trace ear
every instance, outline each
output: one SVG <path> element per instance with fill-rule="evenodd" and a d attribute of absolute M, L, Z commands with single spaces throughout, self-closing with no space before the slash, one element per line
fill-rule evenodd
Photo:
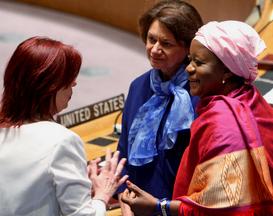
<path fill-rule="evenodd" d="M 225 72 L 223 76 L 223 80 L 227 81 L 232 77 L 235 75 L 229 71 L 228 71 L 226 72 Z"/>
<path fill-rule="evenodd" d="M 223 81 L 228 82 L 226 81 L 231 80 L 229 79 L 235 75 L 231 72 L 230 71 L 224 64 L 224 68 Z"/>

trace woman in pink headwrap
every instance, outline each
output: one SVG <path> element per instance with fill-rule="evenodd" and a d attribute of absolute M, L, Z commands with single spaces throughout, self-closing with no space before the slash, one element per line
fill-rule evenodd
<path fill-rule="evenodd" d="M 273 215 L 273 136 L 271 135 L 273 127 L 273 110 L 252 84 L 257 75 L 257 55 L 264 50 L 265 45 L 255 30 L 245 23 L 234 21 L 225 21 L 223 22 L 211 22 L 200 28 L 191 44 L 190 51 L 190 63 L 186 69 L 189 74 L 190 88 L 191 94 L 200 96 L 201 100 L 196 110 L 199 116 L 193 123 L 191 127 L 191 136 L 190 144 L 183 155 L 176 178 L 174 189 L 173 200 L 159 200 L 139 188 L 128 180 L 127 184 L 129 189 L 123 195 L 124 202 L 128 203 L 137 215 L 146 215 L 213 216 L 250 216 Z"/>

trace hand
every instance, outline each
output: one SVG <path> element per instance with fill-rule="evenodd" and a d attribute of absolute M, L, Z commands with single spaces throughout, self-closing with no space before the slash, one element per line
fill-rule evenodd
<path fill-rule="evenodd" d="M 118 194 L 118 198 L 121 210 L 121 215 L 124 216 L 134 216 L 134 214 L 131 209 L 130 206 L 123 202 L 122 202 L 121 198 L 122 194 L 123 193 Z M 133 193 L 134 192 L 130 193 L 130 197 L 132 195 L 134 198 L 135 194 Z"/>
<path fill-rule="evenodd" d="M 88 166 L 88 173 L 89 177 L 92 182 L 92 188 L 94 195 L 93 199 L 98 199 L 103 200 L 107 205 L 117 188 L 127 180 L 128 176 L 126 175 L 121 178 L 120 179 L 121 172 L 126 162 L 125 158 L 121 159 L 119 163 L 118 162 L 119 157 L 119 153 L 118 151 L 114 153 L 113 158 L 111 155 L 111 151 L 108 149 L 106 152 L 105 166 L 104 166 L 100 169 L 98 165 L 98 163 L 101 161 L 98 159 L 90 161 L 89 165 Z"/>
<path fill-rule="evenodd" d="M 148 216 L 152 215 L 155 213 L 157 201 L 158 199 L 154 197 L 150 194 L 142 190 L 135 185 L 129 181 L 128 180 L 126 181 L 128 188 L 123 193 L 121 197 L 122 201 L 130 206 L 132 211 L 136 214 L 134 215 Z"/>

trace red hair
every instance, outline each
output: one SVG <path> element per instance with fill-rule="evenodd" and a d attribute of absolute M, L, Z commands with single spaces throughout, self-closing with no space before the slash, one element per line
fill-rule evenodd
<path fill-rule="evenodd" d="M 79 52 L 71 46 L 64 44 L 59 41 L 53 40 L 49 38 L 37 37 L 32 37 L 19 44 L 8 63 L 4 76 L 4 90 L 1 103 L 0 118 L 0 122 L 12 125 L 20 126 L 24 122 L 32 122 L 36 120 L 46 120 L 53 119 L 52 115 L 52 104 L 56 106 L 55 102 L 56 94 L 60 89 L 68 87 L 76 78 L 80 69 L 82 60 Z"/>

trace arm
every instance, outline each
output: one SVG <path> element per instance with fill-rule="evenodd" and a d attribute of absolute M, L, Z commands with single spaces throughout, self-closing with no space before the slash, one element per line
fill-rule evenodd
<path fill-rule="evenodd" d="M 55 150 L 52 155 L 52 160 L 49 172 L 51 173 L 56 193 L 56 197 L 60 210 L 63 215 L 72 215 L 76 213 L 81 216 L 89 215 L 94 216 L 101 216 L 105 214 L 106 210 L 105 205 L 101 201 L 97 201 L 93 203 L 91 199 L 91 183 L 88 177 L 87 173 L 87 169 L 84 151 L 83 144 L 79 137 L 72 133 L 64 138 L 61 142 L 57 144 Z"/>
<path fill-rule="evenodd" d="M 128 147 L 128 118 L 130 115 L 129 108 L 130 110 L 130 100 L 132 92 L 132 87 L 130 86 L 128 94 L 124 108 L 122 118 L 122 126 L 121 135 L 119 139 L 119 144 L 118 142 L 117 150 L 120 151 L 120 158 L 128 158 L 128 153 L 127 155 Z M 117 193 L 118 199 L 120 206 L 122 215 L 125 216 L 132 216 L 134 215 L 130 208 L 126 203 L 122 202 L 121 197 L 122 193 L 125 189 L 126 188 L 126 184 L 123 184 L 118 188 Z M 122 176 L 128 174 L 127 164 L 126 164 L 122 172 Z"/>
<path fill-rule="evenodd" d="M 127 137 L 127 128 L 125 122 L 126 124 L 126 113 L 125 111 L 122 120 L 122 132 L 121 136 L 119 140 L 118 148 L 117 148 L 121 153 L 121 157 L 123 157 L 127 158 L 127 144 L 128 146 Z M 132 216 L 134 215 L 130 208 L 126 203 L 122 202 L 121 197 L 122 193 L 126 187 L 126 184 L 124 184 L 118 189 L 117 194 L 118 192 L 118 199 L 121 209 L 122 215 L 125 216 Z M 126 165 L 122 172 L 122 176 L 126 175 L 128 173 Z"/>
<path fill-rule="evenodd" d="M 97 200 L 91 200 L 91 182 L 88 177 L 85 155 L 83 144 L 79 137 L 73 133 L 71 133 L 62 140 L 61 143 L 58 143 L 52 155 L 52 160 L 49 167 L 49 172 L 52 177 L 53 185 L 55 188 L 56 197 L 60 210 L 63 215 L 70 215 L 77 214 L 77 216 L 105 216 L 106 210 L 105 204 L 110 194 L 109 192 L 106 196 L 102 195 L 106 192 L 96 189 Z M 112 178 L 115 168 L 119 173 L 122 168 L 123 162 L 117 167 L 112 169 L 108 167 L 104 173 L 111 173 L 110 180 Z M 122 182 L 117 176 L 113 182 L 112 186 L 118 187 L 116 186 Z M 115 164 L 114 159 L 111 163 Z M 113 188 L 107 191 L 113 191 Z M 104 174 L 99 176 L 102 178 Z"/>
<path fill-rule="evenodd" d="M 153 94 L 152 90 L 150 88 L 150 72 L 147 72 L 134 80 L 130 85 L 126 101 L 123 112 L 122 119 L 122 128 L 121 135 L 119 141 L 117 150 L 120 151 L 120 157 L 128 158 L 128 135 L 130 128 L 135 116 L 138 111 L 139 107 L 143 105 Z M 122 215 L 126 216 L 130 216 L 134 215 L 129 206 L 121 201 L 122 192 L 126 189 L 126 184 L 124 184 L 117 190 L 119 201 L 121 207 Z M 134 175 L 130 176 L 131 172 L 129 171 L 128 162 L 123 170 L 122 175 L 128 174 L 131 179 Z"/>
<path fill-rule="evenodd" d="M 127 113 L 126 104 L 125 106 L 122 119 L 122 132 L 119 141 L 118 145 L 117 150 L 120 151 L 120 157 L 125 158 L 127 158 L 127 144 L 128 146 L 127 137 L 127 123 L 126 125 L 127 120 L 126 119 Z M 122 215 L 127 216 L 132 216 L 134 215 L 129 206 L 123 202 L 122 203 L 121 196 L 122 193 L 126 187 L 126 184 L 122 184 L 118 189 L 117 191 L 119 204 L 120 204 Z M 127 169 L 127 166 L 125 166 L 122 172 L 122 176 L 126 175 L 128 173 Z"/>
<path fill-rule="evenodd" d="M 121 136 L 119 140 L 118 148 L 117 148 L 121 153 L 121 157 L 123 157 L 127 158 L 127 144 L 128 146 L 127 137 L 126 114 L 126 110 L 124 110 L 124 114 L 122 120 L 122 132 Z M 122 193 L 126 187 L 126 184 L 124 184 L 118 189 L 117 194 L 118 192 L 118 199 L 121 209 L 122 215 L 127 216 L 132 216 L 134 215 L 130 208 L 126 203 L 122 202 L 121 197 Z M 126 175 L 127 174 L 127 170 L 126 165 L 122 172 L 122 175 Z"/>
<path fill-rule="evenodd" d="M 148 216 L 153 215 L 157 213 L 159 213 L 160 209 L 158 205 L 159 200 L 148 193 L 142 190 L 135 185 L 129 181 L 125 182 L 127 183 L 128 189 L 125 190 L 121 197 L 122 201 L 130 206 L 133 212 L 137 215 Z M 172 200 L 171 202 L 170 200 L 170 208 L 169 210 L 170 214 L 174 216 L 179 214 L 179 208 L 181 204 L 181 201 L 176 200 Z"/>

